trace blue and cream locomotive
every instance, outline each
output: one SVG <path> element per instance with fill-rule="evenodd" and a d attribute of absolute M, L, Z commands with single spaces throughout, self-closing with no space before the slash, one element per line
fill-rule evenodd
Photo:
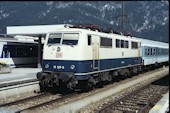
<path fill-rule="evenodd" d="M 170 61 L 169 60 L 167 51 L 169 50 L 168 44 L 157 47 L 157 44 L 151 46 L 149 43 L 145 44 L 146 41 L 141 39 L 129 36 L 120 35 L 120 34 L 100 32 L 96 30 L 85 29 L 79 28 L 64 28 L 47 34 L 43 50 L 43 61 L 42 67 L 44 71 L 37 73 L 37 78 L 39 79 L 41 88 L 49 88 L 65 86 L 72 89 L 78 86 L 83 87 L 91 87 L 95 85 L 104 81 L 110 82 L 116 76 L 136 74 L 142 71 L 143 67 L 150 64 L 149 59 L 153 56 L 145 55 L 145 48 L 152 48 L 157 50 L 160 49 L 164 49 L 166 54 L 160 54 L 163 56 L 156 56 L 157 52 L 154 51 L 154 58 L 158 58 L 152 63 L 158 63 Z M 158 59 L 163 57 L 166 56 L 166 59 L 158 60 Z"/>

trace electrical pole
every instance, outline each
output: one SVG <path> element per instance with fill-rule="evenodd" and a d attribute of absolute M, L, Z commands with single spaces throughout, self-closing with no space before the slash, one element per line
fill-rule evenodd
<path fill-rule="evenodd" d="M 122 4 L 121 15 L 121 30 L 123 34 L 124 32 L 124 4 L 122 0 Z"/>

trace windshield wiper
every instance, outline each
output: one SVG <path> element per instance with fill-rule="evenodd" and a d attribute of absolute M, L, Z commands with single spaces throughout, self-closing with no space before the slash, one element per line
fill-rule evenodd
<path fill-rule="evenodd" d="M 74 43 L 64 43 L 62 44 L 69 45 L 72 47 L 74 47 L 73 44 Z"/>
<path fill-rule="evenodd" d="M 48 44 L 48 48 L 49 47 L 53 44 Z"/>
<path fill-rule="evenodd" d="M 73 44 L 74 43 L 67 43 L 72 47 L 74 47 Z"/>

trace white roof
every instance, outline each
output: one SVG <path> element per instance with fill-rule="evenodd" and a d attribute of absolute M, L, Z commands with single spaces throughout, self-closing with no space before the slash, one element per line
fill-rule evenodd
<path fill-rule="evenodd" d="M 133 37 L 134 38 L 139 39 L 141 41 L 141 45 L 143 46 L 147 46 L 156 47 L 154 46 L 164 48 L 169 48 L 169 43 L 168 43 L 157 41 L 146 39 L 139 38 Z"/>
<path fill-rule="evenodd" d="M 21 35 L 34 36 L 45 35 L 49 32 L 54 31 L 58 29 L 65 28 L 65 26 L 73 26 L 69 24 L 59 24 L 57 25 L 40 25 L 24 26 L 7 26 L 7 34 L 12 35 Z"/>

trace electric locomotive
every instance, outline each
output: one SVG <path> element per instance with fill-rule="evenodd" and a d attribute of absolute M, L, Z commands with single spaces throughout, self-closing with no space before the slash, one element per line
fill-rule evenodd
<path fill-rule="evenodd" d="M 83 27 L 81 25 L 81 28 L 77 27 L 60 29 L 54 32 L 51 32 L 46 35 L 46 39 L 44 44 L 43 51 L 42 72 L 37 73 L 37 77 L 40 82 L 40 88 L 43 89 L 58 87 L 64 86 L 70 89 L 74 89 L 78 87 L 82 88 L 83 87 L 92 87 L 104 81 L 111 82 L 115 76 L 124 75 L 129 75 L 133 73 L 139 73 L 142 69 L 142 60 L 141 41 L 130 36 L 126 36 L 119 34 L 102 32 L 97 29 L 88 29 L 87 26 Z"/>

